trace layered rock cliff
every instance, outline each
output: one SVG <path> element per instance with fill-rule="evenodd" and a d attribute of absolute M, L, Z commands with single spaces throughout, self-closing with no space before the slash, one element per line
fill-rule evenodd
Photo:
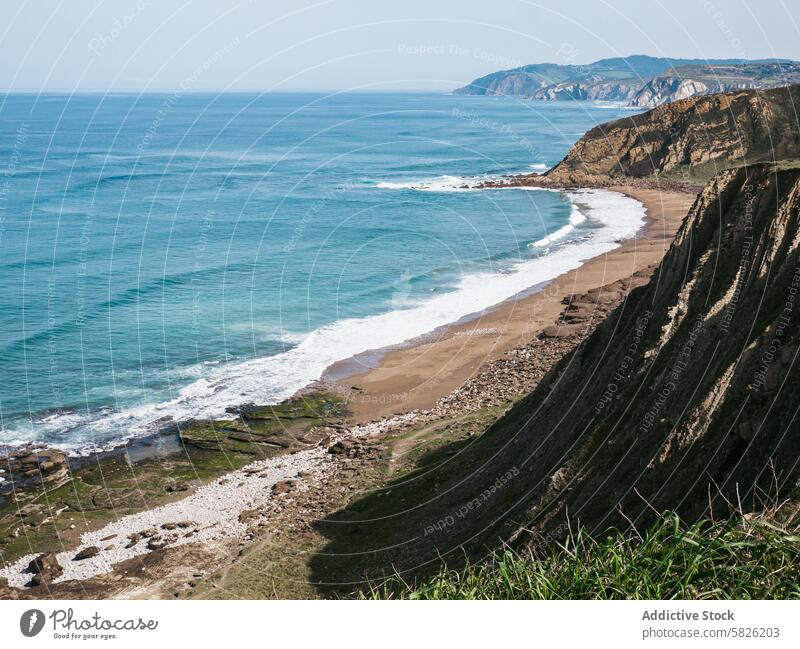
<path fill-rule="evenodd" d="M 710 88 L 701 81 L 676 77 L 655 77 L 636 90 L 629 99 L 629 105 L 644 108 L 650 108 L 698 95 L 707 94 Z"/>
<path fill-rule="evenodd" d="M 321 525 L 332 541 L 313 563 L 315 580 L 344 583 L 407 571 L 436 569 L 444 557 L 452 566 L 470 554 L 480 558 L 486 549 L 559 540 L 580 528 L 597 535 L 610 527 L 644 529 L 658 513 L 672 509 L 688 520 L 710 514 L 717 517 L 761 509 L 763 505 L 796 493 L 800 471 L 800 177 L 800 169 L 779 170 L 771 163 L 723 171 L 699 194 L 670 249 L 648 283 L 637 288 L 588 336 L 549 370 L 530 393 L 481 434 L 475 435 L 470 417 L 440 425 L 466 434 L 451 446 L 425 454 L 418 470 L 353 503 L 329 524 Z M 600 292 L 572 297 L 570 310 L 590 312 L 606 297 Z"/>
<path fill-rule="evenodd" d="M 539 100 L 598 100 L 630 103 L 637 95 L 641 88 L 641 82 L 637 80 L 630 81 L 600 82 L 566 82 L 550 85 L 528 94 L 529 98 Z"/>
<path fill-rule="evenodd" d="M 540 383 L 539 387 L 496 425 L 488 435 L 510 452 L 495 470 L 517 465 L 524 477 L 514 488 L 520 503 L 505 525 L 506 535 L 524 528 L 555 529 L 568 518 L 597 529 L 612 523 L 647 519 L 653 512 L 672 509 L 691 517 L 711 509 L 722 516 L 736 508 L 753 509 L 770 497 L 786 495 L 796 487 L 800 465 L 800 389 L 800 170 L 780 170 L 764 164 L 722 172 L 699 194 L 673 244 L 648 285 L 633 291 L 622 306 Z"/>
<path fill-rule="evenodd" d="M 600 125 L 587 132 L 570 150 L 564 160 L 546 174 L 543 179 L 547 183 L 562 185 L 606 184 L 628 178 L 641 178 L 656 175 L 696 182 L 704 180 L 720 170 L 731 166 L 800 156 L 799 117 L 796 111 L 800 101 L 800 85 L 763 91 L 753 90 L 689 98 L 659 107 L 647 112 Z"/>

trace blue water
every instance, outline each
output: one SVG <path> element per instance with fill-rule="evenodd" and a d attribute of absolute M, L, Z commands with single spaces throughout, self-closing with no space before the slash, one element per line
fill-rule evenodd
<path fill-rule="evenodd" d="M 573 229 L 575 201 L 556 192 L 463 189 L 486 177 L 545 168 L 557 162 L 580 135 L 594 124 L 631 113 L 581 102 L 544 103 L 512 99 L 405 93 L 323 95 L 300 94 L 0 96 L 0 377 L 0 443 L 36 439 L 74 450 L 107 445 L 151 428 L 164 419 L 220 414 L 228 404 L 284 398 L 335 359 L 386 343 L 401 341 L 550 277 L 533 261 L 553 258 L 603 225 L 586 220 Z M 561 230 L 552 245 L 529 245 Z"/>

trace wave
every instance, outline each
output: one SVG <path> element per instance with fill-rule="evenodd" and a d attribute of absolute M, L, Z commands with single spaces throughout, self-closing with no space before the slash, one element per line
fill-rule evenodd
<path fill-rule="evenodd" d="M 484 178 L 451 176 L 447 175 L 425 180 L 401 182 L 393 182 L 383 181 L 376 184 L 377 188 L 395 190 L 408 189 L 420 191 L 451 192 L 474 191 L 478 189 L 477 185 L 488 180 L 488 176 Z"/>
<path fill-rule="evenodd" d="M 476 191 L 482 189 L 481 185 L 488 182 L 504 184 L 511 176 L 527 174 L 531 172 L 542 173 L 550 169 L 551 165 L 541 162 L 531 164 L 517 172 L 509 172 L 505 174 L 493 174 L 478 176 L 461 176 L 445 175 L 432 178 L 397 182 L 389 181 L 379 181 L 374 186 L 381 189 L 400 190 L 407 189 L 419 191 L 446 192 L 457 192 Z"/>
<path fill-rule="evenodd" d="M 647 109 L 638 106 L 634 106 L 622 101 L 605 101 L 599 100 L 592 105 L 592 108 L 610 110 L 628 110 L 643 111 Z"/>
<path fill-rule="evenodd" d="M 164 296 L 171 288 L 185 286 L 206 279 L 218 278 L 222 272 L 229 274 L 252 271 L 252 264 L 238 262 L 227 264 L 221 264 L 197 270 L 192 269 L 143 280 L 139 285 L 117 292 L 109 299 L 87 304 L 84 317 L 90 319 L 119 307 L 144 304 L 153 296 Z M 53 336 L 83 326 L 76 318 L 67 318 L 62 321 L 49 322 L 48 326 L 29 333 L 13 340 L 0 349 L 5 352 L 21 349 L 48 340 Z M 53 264 L 52 260 L 47 260 L 47 264 Z"/>
<path fill-rule="evenodd" d="M 220 365 L 205 364 L 192 369 L 196 380 L 175 392 L 171 399 L 155 403 L 146 403 L 119 411 L 74 412 L 50 415 L 47 420 L 35 420 L 12 430 L 3 430 L 4 444 L 17 445 L 35 440 L 42 441 L 77 455 L 118 446 L 133 438 L 149 434 L 166 423 L 226 416 L 226 408 L 247 402 L 266 403 L 281 401 L 320 377 L 326 368 L 335 362 L 367 351 L 389 347 L 417 337 L 486 309 L 581 265 L 583 261 L 614 249 L 620 240 L 634 236 L 643 223 L 644 208 L 638 201 L 610 191 L 597 189 L 567 192 L 571 199 L 583 206 L 585 216 L 595 227 L 586 230 L 587 235 L 566 245 L 551 248 L 545 247 L 533 258 L 518 261 L 502 273 L 475 273 L 462 276 L 454 290 L 439 293 L 412 307 L 364 317 L 337 321 L 312 331 L 293 347 L 276 355 Z M 185 368 L 176 368 L 176 374 L 185 374 Z"/>
<path fill-rule="evenodd" d="M 585 222 L 587 219 L 576 203 L 572 201 L 570 217 L 567 224 L 550 234 L 539 240 L 533 242 L 528 246 L 536 248 L 549 246 L 553 243 L 566 237 L 575 230 L 575 228 Z M 568 198 L 571 195 L 567 193 Z"/>

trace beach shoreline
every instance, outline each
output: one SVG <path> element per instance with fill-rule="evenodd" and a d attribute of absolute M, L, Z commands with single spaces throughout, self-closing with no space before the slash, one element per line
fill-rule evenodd
<path fill-rule="evenodd" d="M 695 197 L 694 193 L 643 188 L 629 185 L 613 185 L 602 189 L 623 194 L 640 202 L 645 208 L 644 225 L 633 238 L 623 240 L 612 250 L 587 260 L 574 269 L 541 283 L 470 318 L 465 318 L 419 339 L 383 350 L 370 350 L 329 366 L 319 381 L 312 384 L 311 389 L 324 388 L 346 396 L 352 424 L 362 424 L 412 411 L 429 409 L 441 398 L 457 389 L 480 371 L 482 367 L 541 334 L 558 317 L 567 296 L 592 290 L 629 277 L 658 262 L 664 255 Z"/>
<path fill-rule="evenodd" d="M 361 425 L 412 411 L 430 409 L 435 403 L 477 374 L 483 366 L 531 340 L 552 324 L 563 306 L 562 301 L 568 294 L 585 292 L 626 278 L 661 259 L 695 195 L 670 188 L 665 191 L 628 185 L 601 187 L 639 201 L 644 207 L 644 225 L 634 237 L 622 240 L 616 248 L 581 262 L 579 266 L 548 280 L 538 282 L 512 297 L 413 338 L 381 349 L 368 349 L 328 365 L 320 376 L 298 390 L 292 398 L 319 392 L 331 392 L 344 397 L 351 412 L 348 424 Z M 114 446 L 77 454 L 62 448 L 74 465 L 126 453 L 133 462 L 170 452 L 180 453 L 179 429 L 187 422 L 174 421 L 145 435 L 131 437 Z M 33 442 L 17 447 L 5 447 L 7 455 L 25 447 L 46 447 L 40 442 Z M 227 410 L 232 413 L 249 404 L 233 404 Z"/>

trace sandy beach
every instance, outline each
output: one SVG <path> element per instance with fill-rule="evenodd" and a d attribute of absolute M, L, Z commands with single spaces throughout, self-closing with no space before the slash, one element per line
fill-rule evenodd
<path fill-rule="evenodd" d="M 361 358 L 349 359 L 331 366 L 325 374 L 343 391 L 350 393 L 348 404 L 354 423 L 362 423 L 404 412 L 430 408 L 438 399 L 454 390 L 476 374 L 483 365 L 500 357 L 509 350 L 525 344 L 554 322 L 563 307 L 562 301 L 565 296 L 598 288 L 627 277 L 659 261 L 669 246 L 682 220 L 695 198 L 695 194 L 625 186 L 608 187 L 639 201 L 646 207 L 645 225 L 635 238 L 626 240 L 616 249 L 587 261 L 577 269 L 562 274 L 533 294 L 518 296 L 502 303 L 471 320 L 455 325 L 404 348 L 362 356 L 367 359 L 379 358 L 376 367 L 367 367 Z"/>

